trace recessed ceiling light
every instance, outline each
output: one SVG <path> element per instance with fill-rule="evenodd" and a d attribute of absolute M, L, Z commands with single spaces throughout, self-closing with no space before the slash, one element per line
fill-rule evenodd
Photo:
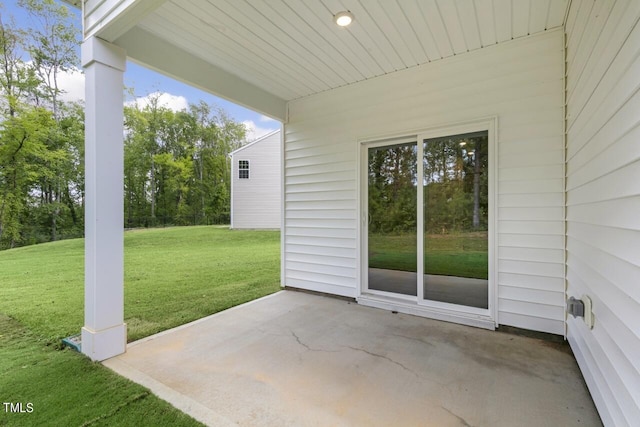
<path fill-rule="evenodd" d="M 351 24 L 354 18 L 353 14 L 351 12 L 347 11 L 342 11 L 334 15 L 334 21 L 338 26 L 345 27 Z"/>

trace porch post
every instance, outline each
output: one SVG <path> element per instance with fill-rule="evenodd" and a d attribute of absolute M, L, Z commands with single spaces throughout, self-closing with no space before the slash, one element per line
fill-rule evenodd
<path fill-rule="evenodd" d="M 126 61 L 125 50 L 95 37 L 89 37 L 82 45 L 81 53 L 85 76 L 85 288 L 85 324 L 82 330 L 82 352 L 93 360 L 100 361 L 125 352 L 126 346 L 126 326 L 123 313 L 124 307 L 123 279 L 124 275 L 123 245 L 123 77 Z"/>

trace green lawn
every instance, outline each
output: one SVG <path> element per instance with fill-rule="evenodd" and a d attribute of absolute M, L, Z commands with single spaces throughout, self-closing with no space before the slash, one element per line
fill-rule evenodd
<path fill-rule="evenodd" d="M 103 367 L 70 350 L 61 350 L 59 339 L 79 332 L 83 322 L 83 240 L 77 239 L 21 248 L 0 252 L 0 398 L 0 402 L 32 402 L 33 413 L 9 414 L 0 405 L 0 425 L 125 425 L 150 426 L 199 425 L 195 421 L 156 398 L 143 388 L 122 378 Z M 224 227 L 186 227 L 125 232 L 125 320 L 128 324 L 129 340 L 135 340 L 279 290 L 279 233 L 267 231 L 231 231 Z"/>
<path fill-rule="evenodd" d="M 487 232 L 470 232 L 468 233 L 434 234 L 425 235 L 424 265 L 426 274 L 432 274 L 485 279 L 488 277 L 488 265 Z M 415 272 L 417 268 L 416 235 L 406 233 L 404 234 L 369 234 L 369 267 L 409 271 Z"/>

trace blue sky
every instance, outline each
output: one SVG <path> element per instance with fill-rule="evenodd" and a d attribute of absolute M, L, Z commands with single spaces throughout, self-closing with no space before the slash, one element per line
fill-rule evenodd
<path fill-rule="evenodd" d="M 138 103 L 144 104 L 146 96 L 153 93 L 161 92 L 160 101 L 170 108 L 177 110 L 183 108 L 189 103 L 195 103 L 202 100 L 210 104 L 214 104 L 222 108 L 236 121 L 245 123 L 250 131 L 247 139 L 252 140 L 280 127 L 280 123 L 255 112 L 150 70 L 129 61 L 125 75 L 125 86 L 134 89 L 134 93 Z M 30 24 L 29 17 L 17 4 L 17 0 L 0 0 L 3 6 L 0 10 L 3 22 L 8 22 L 9 18 L 13 17 L 17 25 L 22 28 L 28 28 Z M 84 78 L 79 71 L 62 77 L 62 85 L 68 99 L 75 100 L 84 97 Z M 81 23 L 79 10 L 74 10 L 77 18 L 74 20 L 79 29 Z M 134 102 L 130 98 L 128 102 Z"/>

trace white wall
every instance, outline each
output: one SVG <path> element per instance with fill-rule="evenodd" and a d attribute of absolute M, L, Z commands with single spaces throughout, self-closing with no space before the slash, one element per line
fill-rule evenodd
<path fill-rule="evenodd" d="M 290 102 L 289 121 L 285 127 L 285 285 L 354 297 L 359 289 L 357 158 L 358 139 L 385 134 L 400 133 L 494 116 L 498 116 L 498 322 L 502 324 L 564 335 L 565 284 L 564 279 L 564 213 L 563 32 L 558 30 L 489 47 Z"/>
<path fill-rule="evenodd" d="M 640 2 L 636 0 L 573 1 L 567 20 L 567 265 L 568 296 L 588 295 L 593 301 L 596 325 L 590 331 L 581 320 L 568 317 L 568 338 L 605 425 L 618 427 L 636 425 L 640 422 L 640 82 Z"/>
<path fill-rule="evenodd" d="M 281 131 L 276 131 L 232 153 L 232 166 L 231 227 L 235 229 L 281 229 Z M 248 160 L 250 167 L 249 179 L 238 179 L 238 164 L 239 160 Z"/>

